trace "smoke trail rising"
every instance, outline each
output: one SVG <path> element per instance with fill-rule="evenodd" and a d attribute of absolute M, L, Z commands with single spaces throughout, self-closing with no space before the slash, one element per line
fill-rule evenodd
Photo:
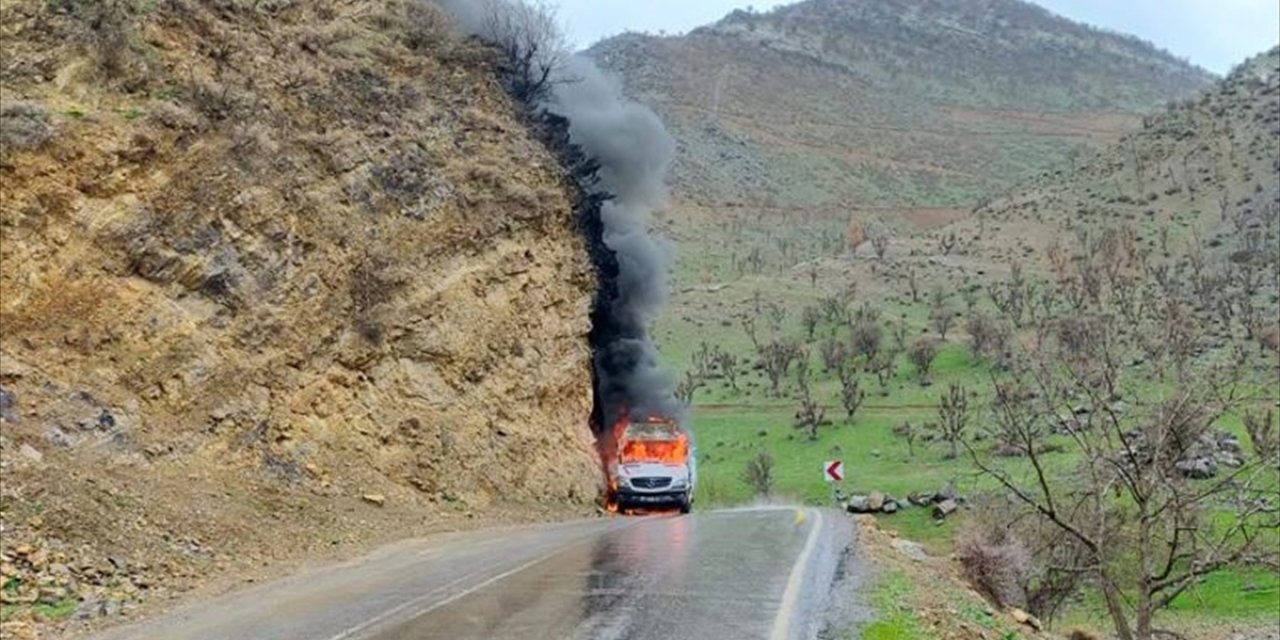
<path fill-rule="evenodd" d="M 670 243 L 652 232 L 652 214 L 664 206 L 667 195 L 665 179 L 676 145 L 658 117 L 650 109 L 626 99 L 617 80 L 601 71 L 590 59 L 579 55 L 565 58 L 557 45 L 561 40 L 545 9 L 521 0 L 440 0 L 463 29 L 504 49 L 511 74 L 533 74 L 543 65 L 555 68 L 545 91 L 534 93 L 536 103 L 525 106 L 553 130 L 567 123 L 569 149 L 549 135 L 549 143 L 574 174 L 584 195 L 578 206 L 579 217 L 599 279 L 589 338 L 593 353 L 595 406 L 591 424 L 598 433 L 613 425 L 624 410 L 638 416 L 659 415 L 680 419 L 684 410 L 673 394 L 674 377 L 662 367 L 648 329 L 667 299 L 667 278 L 673 255 Z M 524 77 L 506 81 L 509 88 L 529 79 Z"/>

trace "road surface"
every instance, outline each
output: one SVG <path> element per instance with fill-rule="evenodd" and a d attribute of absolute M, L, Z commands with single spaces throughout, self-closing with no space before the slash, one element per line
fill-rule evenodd
<path fill-rule="evenodd" d="M 611 518 L 563 524 L 452 534 L 398 544 L 359 560 L 262 585 L 207 602 L 194 604 L 158 619 L 98 636 L 99 640 L 150 639 L 195 640 L 264 639 L 330 640 L 529 639 L 538 638 L 659 640 L 693 638 L 775 639 L 812 638 L 821 626 L 826 596 L 852 532 L 845 517 L 815 509 L 760 508 L 709 512 L 680 517 Z"/>

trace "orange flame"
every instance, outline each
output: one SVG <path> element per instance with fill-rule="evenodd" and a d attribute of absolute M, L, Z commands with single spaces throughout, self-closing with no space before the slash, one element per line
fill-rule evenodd
<path fill-rule="evenodd" d="M 659 462 L 680 464 L 687 460 L 689 448 L 687 435 L 680 432 L 674 440 L 628 441 L 623 444 L 619 459 L 620 463 L 633 462 Z"/>

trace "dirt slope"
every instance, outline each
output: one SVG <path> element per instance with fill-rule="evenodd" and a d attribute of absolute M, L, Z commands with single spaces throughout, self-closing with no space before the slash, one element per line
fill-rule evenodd
<path fill-rule="evenodd" d="M 47 2 L 7 1 L 0 10 L 3 40 L 0 229 L 3 233 L 0 458 L 0 571 L 9 632 L 30 618 L 93 617 L 270 563 L 456 524 L 467 517 L 523 519 L 591 506 L 600 479 L 585 422 L 590 411 L 588 309 L 595 280 L 571 216 L 571 191 L 554 159 L 523 129 L 493 77 L 487 50 L 452 38 L 434 8 L 411 2 Z"/>

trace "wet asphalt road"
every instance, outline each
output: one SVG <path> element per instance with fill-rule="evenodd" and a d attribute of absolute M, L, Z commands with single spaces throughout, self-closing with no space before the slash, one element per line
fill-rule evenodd
<path fill-rule="evenodd" d="M 322 569 L 187 607 L 162 618 L 101 636 L 101 640 L 135 638 L 186 640 L 261 639 L 347 640 L 512 639 L 611 639 L 758 638 L 773 640 L 814 637 L 837 562 L 852 534 L 840 516 L 812 509 L 771 508 L 709 512 L 680 517 L 611 518 L 564 524 L 453 534 L 399 544 L 357 561 Z"/>

